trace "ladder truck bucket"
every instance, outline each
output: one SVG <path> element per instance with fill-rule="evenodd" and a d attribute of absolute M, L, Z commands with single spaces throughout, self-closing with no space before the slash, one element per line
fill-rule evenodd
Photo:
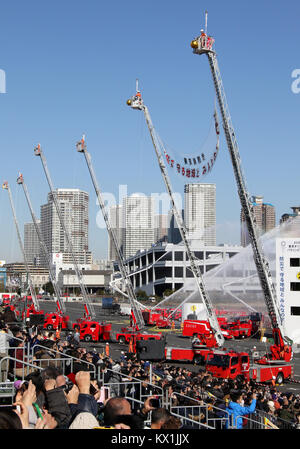
<path fill-rule="evenodd" d="M 205 30 L 201 29 L 200 34 L 200 35 L 192 40 L 190 45 L 193 49 L 194 54 L 201 54 L 210 52 L 214 52 L 212 48 L 215 41 L 211 36 L 207 34 L 207 22 L 208 14 L 206 10 L 205 15 Z"/>
<path fill-rule="evenodd" d="M 139 90 L 138 89 L 138 85 L 136 85 L 136 94 L 128 99 L 126 103 L 128 103 L 126 104 L 132 108 L 132 109 L 141 110 L 143 109 L 143 102 L 141 94 Z"/>

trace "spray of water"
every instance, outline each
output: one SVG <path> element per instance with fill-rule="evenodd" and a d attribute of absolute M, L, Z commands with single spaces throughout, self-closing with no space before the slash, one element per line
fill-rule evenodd
<path fill-rule="evenodd" d="M 203 275 L 204 282 L 214 308 L 218 310 L 225 311 L 234 314 L 239 314 L 241 313 L 248 314 L 255 311 L 262 313 L 267 319 L 267 311 L 254 260 L 251 245 L 248 245 L 237 254 L 220 264 Z M 270 268 L 274 285 L 276 288 L 276 238 L 300 238 L 300 216 L 297 216 L 284 223 L 261 236 L 260 239 L 264 254 L 269 263 Z M 160 302 L 156 307 L 175 307 L 177 308 L 187 302 L 192 303 L 197 303 L 201 302 L 196 285 L 193 279 L 187 279 L 182 288 Z"/>

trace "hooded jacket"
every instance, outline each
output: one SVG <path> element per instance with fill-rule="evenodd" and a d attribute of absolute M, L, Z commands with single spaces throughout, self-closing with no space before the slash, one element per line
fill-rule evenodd
<path fill-rule="evenodd" d="M 229 416 L 229 423 L 227 419 L 226 426 L 227 429 L 231 426 L 238 429 L 242 429 L 243 427 L 243 420 L 242 416 L 247 415 L 254 412 L 256 407 L 256 399 L 253 399 L 250 405 L 251 406 L 242 406 L 239 404 L 235 402 L 230 401 L 226 409 L 227 412 Z"/>

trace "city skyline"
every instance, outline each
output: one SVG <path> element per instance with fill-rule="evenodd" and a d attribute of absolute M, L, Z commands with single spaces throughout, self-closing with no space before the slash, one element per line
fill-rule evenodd
<path fill-rule="evenodd" d="M 0 33 L 3 42 L 0 65 L 6 74 L 6 93 L 0 96 L 0 106 L 2 114 L 2 148 L 3 160 L 0 171 L 2 181 L 7 180 L 11 185 L 21 229 L 30 216 L 18 187 L 14 183 L 18 170 L 24 172 L 32 198 L 33 206 L 36 211 L 47 195 L 47 185 L 38 162 L 33 157 L 33 147 L 41 142 L 56 187 L 77 187 L 89 193 L 91 206 L 89 231 L 90 245 L 96 258 L 107 258 L 107 231 L 97 227 L 98 206 L 85 169 L 74 147 L 82 133 L 86 133 L 87 143 L 102 190 L 117 197 L 119 185 L 128 184 L 128 193 L 143 192 L 147 195 L 165 192 L 160 173 L 154 158 L 153 149 L 142 115 L 129 110 L 125 102 L 135 91 L 135 79 L 139 78 L 144 99 L 150 110 L 154 125 L 164 142 L 180 154 L 195 154 L 201 149 L 210 147 L 211 142 L 206 140 L 213 111 L 214 93 L 206 57 L 193 55 L 190 44 L 203 25 L 205 8 L 209 11 L 208 24 L 209 32 L 214 36 L 229 106 L 236 133 L 249 192 L 261 194 L 276 207 L 278 217 L 283 215 L 292 204 L 298 204 L 296 181 L 297 177 L 299 134 L 298 120 L 300 95 L 295 94 L 291 87 L 294 80 L 292 74 L 298 65 L 298 4 L 288 4 L 284 10 L 285 42 L 277 38 L 282 26 L 282 6 L 269 0 L 240 5 L 233 1 L 209 3 L 189 7 L 181 2 L 166 0 L 160 7 L 159 15 L 151 5 L 142 5 L 135 0 L 128 5 L 118 1 L 113 6 L 93 1 L 84 6 L 77 1 L 60 3 L 56 0 L 50 4 L 41 6 L 35 2 L 4 4 L 2 10 L 3 24 Z M 217 184 L 216 204 L 217 242 L 240 243 L 240 204 L 224 136 L 221 128 L 220 150 L 212 171 L 203 181 Z M 1 257 L 8 261 L 21 259 L 7 197 L 2 191 L 0 224 L 2 231 L 0 239 Z M 137 12 L 146 29 L 141 42 L 129 24 Z M 169 172 L 175 192 L 182 192 L 185 179 Z M 115 56 L 116 36 L 122 35 L 123 51 Z M 261 40 L 253 37 L 253 23 L 257 34 L 263 36 L 267 54 L 261 51 Z M 82 34 L 73 24 L 82 22 Z M 78 65 L 78 60 L 83 53 L 84 65 Z M 15 24 L 14 30 L 9 25 L 12 17 Z M 288 171 L 282 169 L 291 160 Z M 82 13 L 86 19 L 81 22 Z"/>
<path fill-rule="evenodd" d="M 215 207 L 216 187 L 214 184 L 204 183 L 189 183 L 184 186 L 184 209 L 182 209 L 182 215 L 188 230 L 190 224 L 196 225 L 201 222 L 207 230 L 206 234 L 199 238 L 199 226 L 190 231 L 189 237 L 193 240 L 202 240 L 203 246 L 212 245 L 216 245 Z M 159 214 L 155 213 L 155 198 L 147 197 L 143 195 L 134 194 L 123 198 L 123 203 L 130 199 L 138 199 L 140 198 L 152 203 L 153 240 L 152 244 L 156 243 L 163 238 L 170 243 L 176 243 L 181 240 L 178 228 L 174 221 L 171 208 L 169 209 L 167 214 Z M 108 211 L 110 222 L 119 242 L 120 248 L 122 252 L 124 233 L 124 222 L 125 224 L 123 204 L 122 205 L 110 206 Z M 48 196 L 48 203 L 40 206 L 43 217 L 43 229 L 45 241 L 48 247 L 52 245 L 51 234 L 45 236 L 45 227 L 52 228 L 49 224 L 49 206 L 51 214 L 55 213 L 57 227 L 63 232 L 58 220 L 57 214 L 51 201 L 51 194 L 49 191 Z M 38 238 L 35 231 L 33 223 L 29 222 L 24 224 L 24 249 L 28 248 L 27 254 L 36 252 L 39 245 Z M 82 194 L 86 197 L 86 192 L 83 192 L 78 189 L 65 189 L 56 189 L 59 193 L 58 197 L 62 195 L 64 203 L 66 202 L 65 194 L 76 194 L 78 206 L 78 194 Z M 110 240 L 109 234 L 107 232 L 108 248 L 108 252 L 105 260 L 110 261 L 117 260 L 114 246 Z M 135 200 L 131 218 L 126 221 L 129 227 L 139 219 L 141 213 Z M 97 259 L 91 247 L 88 256 L 88 260 L 94 261 Z M 262 196 L 254 195 L 251 201 L 256 201 L 264 205 Z M 67 216 L 68 220 L 67 227 L 71 231 L 70 222 L 70 218 L 73 212 L 67 209 Z M 89 202 L 87 200 L 87 209 L 85 212 L 85 221 L 89 221 L 88 206 Z M 53 254 L 63 252 L 59 247 L 55 247 L 56 251 L 49 251 Z M 174 234 L 175 230 L 178 235 L 179 240 L 174 240 Z M 271 230 L 269 221 L 267 227 L 264 232 Z M 78 247 L 78 242 L 73 241 L 74 248 Z M 243 234 L 242 221 L 239 233 Z M 147 223 L 143 221 L 143 227 L 147 229 Z M 156 204 L 156 209 L 161 208 L 161 204 Z M 88 234 L 84 237 L 88 245 Z M 72 263 L 70 257 L 68 257 L 67 263 Z M 43 256 L 40 250 L 39 256 L 42 260 Z M 126 259 L 135 254 L 127 254 Z M 256 212 L 256 217 L 259 222 L 260 218 Z M 138 231 L 134 227 L 134 235 Z M 138 251 L 146 248 L 139 247 Z M 228 242 L 222 242 L 221 244 L 228 244 Z M 196 218 L 196 223 L 191 220 Z M 63 237 L 63 245 L 66 244 Z M 83 261 L 81 263 L 93 263 Z M 60 240 L 55 238 L 56 243 Z M 41 227 L 40 218 L 38 222 Z M 75 203 L 73 199 L 70 203 Z M 26 239 L 26 229 L 28 234 Z M 273 206 L 268 203 L 267 206 Z M 64 204 L 64 213 L 66 205 Z M 294 207 L 293 210 L 299 209 Z M 78 228 L 78 222 L 76 228 Z"/>

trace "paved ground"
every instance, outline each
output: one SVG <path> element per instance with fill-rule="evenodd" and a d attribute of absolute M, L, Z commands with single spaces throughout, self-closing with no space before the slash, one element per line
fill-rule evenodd
<path fill-rule="evenodd" d="M 229 341 L 225 342 L 225 348 L 241 351 L 250 351 L 256 345 L 257 350 L 267 352 L 268 350 L 269 343 L 263 343 L 253 337 L 249 339 Z M 129 324 L 129 317 L 117 315 L 105 315 L 102 310 L 101 306 L 95 305 L 96 319 L 100 321 L 105 321 L 112 323 L 112 335 L 114 336 L 115 332 L 120 331 L 122 327 Z M 182 337 L 181 334 L 180 329 L 176 329 L 175 332 L 164 330 L 156 330 L 152 328 L 148 328 L 149 331 L 154 332 L 163 332 L 166 336 L 167 345 L 181 347 L 190 347 L 191 343 L 190 338 Z M 284 391 L 290 391 L 296 394 L 300 394 L 300 352 L 299 354 L 294 354 L 293 360 L 294 372 L 294 378 L 299 381 L 299 383 L 287 383 L 280 387 L 279 388 Z M 82 317 L 84 312 L 83 305 L 79 302 L 73 302 L 69 303 L 66 303 L 66 309 L 71 321 L 76 321 L 77 318 Z M 127 351 L 128 347 L 127 345 L 121 345 L 117 343 L 111 343 L 110 346 L 111 354 L 113 358 L 119 358 L 121 350 Z M 41 301 L 41 308 L 46 312 L 50 312 L 55 310 L 55 304 L 51 301 Z M 83 343 L 83 346 L 100 351 L 104 350 L 105 344 L 103 343 L 96 343 Z M 184 366 L 196 372 L 199 368 L 190 364 L 181 363 L 183 364 L 175 364 L 173 365 Z"/>

